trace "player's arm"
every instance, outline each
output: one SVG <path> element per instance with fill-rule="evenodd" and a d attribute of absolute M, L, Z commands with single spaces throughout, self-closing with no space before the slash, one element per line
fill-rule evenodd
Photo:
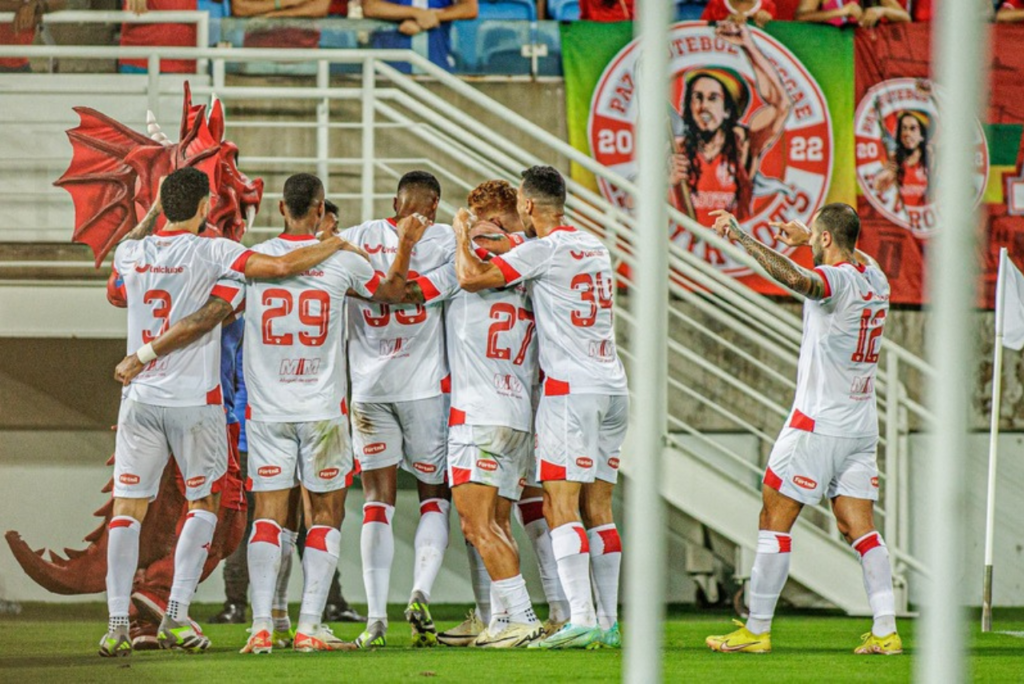
<path fill-rule="evenodd" d="M 502 287 L 507 283 L 504 273 L 495 264 L 481 259 L 476 253 L 474 244 L 470 236 L 470 228 L 471 216 L 466 209 L 460 209 L 453 222 L 456 239 L 456 250 L 455 254 L 456 274 L 461 288 L 469 292 L 477 292 L 485 289 Z"/>
<path fill-rule="evenodd" d="M 863 9 L 856 3 L 850 3 L 840 8 L 831 10 L 819 10 L 823 0 L 801 0 L 795 14 L 796 21 L 811 22 L 826 22 L 830 20 L 838 18 L 851 17 L 856 20 L 859 19 Z"/>
<path fill-rule="evenodd" d="M 818 300 L 825 298 L 827 289 L 825 281 L 818 273 L 800 266 L 784 255 L 763 244 L 744 231 L 734 216 L 723 210 L 717 210 L 710 213 L 716 217 L 712 229 L 721 237 L 735 240 L 766 270 L 771 277 L 786 287 L 811 299 Z"/>
<path fill-rule="evenodd" d="M 336 236 L 331 236 L 313 245 L 298 249 L 281 256 L 272 256 L 250 251 L 244 262 L 244 274 L 246 278 L 257 280 L 278 280 L 296 275 L 315 266 L 338 251 L 352 247 L 345 240 Z"/>
<path fill-rule="evenodd" d="M 785 222 L 769 222 L 769 226 L 778 230 L 776 236 L 779 241 L 788 246 L 797 247 L 809 245 L 811 234 L 811 230 L 802 222 L 795 220 Z M 860 263 L 880 269 L 878 262 L 872 256 L 856 248 L 854 254 Z"/>
<path fill-rule="evenodd" d="M 204 306 L 195 312 L 177 322 L 151 342 L 139 349 L 136 353 L 126 356 L 116 367 L 114 376 L 116 380 L 124 385 L 130 384 L 131 380 L 144 370 L 147 364 L 158 358 L 188 346 L 201 338 L 232 315 L 235 305 L 216 294 L 212 294 Z"/>
<path fill-rule="evenodd" d="M 1024 9 L 1019 9 L 1009 2 L 1003 2 L 1000 6 L 995 15 L 995 21 L 999 23 L 1011 23 L 1024 22 Z"/>
<path fill-rule="evenodd" d="M 479 13 L 478 0 L 455 0 L 450 6 L 434 10 L 440 22 L 448 22 L 458 20 L 469 20 L 476 19 Z"/>
<path fill-rule="evenodd" d="M 413 249 L 431 223 L 427 218 L 417 214 L 413 214 L 398 221 L 397 228 L 399 243 L 394 259 L 387 275 L 378 285 L 373 294 L 373 300 L 378 302 L 395 304 L 404 302 L 407 292 L 407 284 L 408 272 Z"/>

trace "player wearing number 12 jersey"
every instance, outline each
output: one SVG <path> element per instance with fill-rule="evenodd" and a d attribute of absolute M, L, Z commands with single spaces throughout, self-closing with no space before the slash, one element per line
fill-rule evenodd
<path fill-rule="evenodd" d="M 619 642 L 616 611 L 621 545 L 611 514 L 611 496 L 628 419 L 628 396 L 625 373 L 616 351 L 612 315 L 612 268 L 608 250 L 594 237 L 564 224 L 565 182 L 552 167 L 535 167 L 524 171 L 518 194 L 518 213 L 528 235 L 537 237 L 486 263 L 474 254 L 464 222 L 460 224 L 456 262 L 461 287 L 471 292 L 525 282 L 532 301 L 538 334 L 540 367 L 546 375 L 535 423 L 539 477 L 547 495 L 545 509 L 562 586 L 570 602 L 571 619 L 563 628 L 537 645 L 543 648 L 583 648 L 601 641 L 613 646 Z M 602 619 L 600 629 L 592 597 L 591 560 L 593 556 L 594 585 Z"/>
<path fill-rule="evenodd" d="M 386 605 L 395 541 L 391 526 L 396 496 L 397 469 L 399 465 L 417 478 L 420 503 L 420 518 L 414 542 L 413 592 L 405 616 L 412 626 L 414 646 L 434 646 L 437 632 L 427 607 L 432 587 L 441 566 L 448 541 L 449 492 L 445 480 L 448 403 L 448 370 L 444 347 L 443 307 L 439 305 L 408 304 L 391 306 L 351 299 L 348 307 L 349 349 L 352 384 L 353 443 L 366 499 L 361 539 L 363 570 L 368 606 L 367 628 L 355 642 L 362 647 L 385 646 L 387 623 Z M 387 270 L 395 258 L 399 240 L 397 225 L 416 213 L 433 222 L 442 191 L 434 175 L 416 170 L 401 177 L 394 202 L 394 218 L 370 221 L 343 231 L 341 237 L 365 250 L 376 270 Z M 410 275 L 431 272 L 453 260 L 454 239 L 450 226 L 432 223 L 417 244 L 411 256 Z"/>
<path fill-rule="evenodd" d="M 214 484 L 224 475 L 228 464 L 226 424 L 219 388 L 220 351 L 218 319 L 187 341 L 196 344 L 162 355 L 157 337 L 183 319 L 205 307 L 207 300 L 223 301 L 226 312 L 232 311 L 243 291 L 244 278 L 282 278 L 311 268 L 346 244 L 336 238 L 280 258 L 258 255 L 229 240 L 200 238 L 210 206 L 209 179 L 192 167 L 170 173 L 161 186 L 161 199 L 168 224 L 164 229 L 144 239 L 122 243 L 115 252 L 114 267 L 122 282 L 119 294 L 128 305 L 128 353 L 135 364 L 127 377 L 119 414 L 115 460 L 114 510 L 109 529 L 107 589 L 110 618 L 108 631 L 99 645 L 101 656 L 129 655 L 132 649 L 128 636 L 128 611 L 132 581 L 138 563 L 139 533 L 150 499 L 155 496 L 166 461 L 173 452 L 183 476 L 190 508 L 176 546 L 174 578 L 166 614 L 157 634 L 160 646 L 205 651 L 210 642 L 188 618 L 188 608 L 206 558 L 216 525 L 217 495 Z"/>
<path fill-rule="evenodd" d="M 727 635 L 707 637 L 706 643 L 714 651 L 768 653 L 771 649 L 770 629 L 776 603 L 788 577 L 792 528 L 804 504 L 817 504 L 823 495 L 830 498 L 840 531 L 860 556 L 867 594 L 874 618 L 872 628 L 855 652 L 859 654 L 900 654 L 903 648 L 895 625 L 895 607 L 889 553 L 873 522 L 873 503 L 879 497 L 876 452 L 878 433 L 875 393 L 875 377 L 883 327 L 889 306 L 890 289 L 885 275 L 871 258 L 855 249 L 861 223 L 853 207 L 838 203 L 826 205 L 815 216 L 810 230 L 797 222 L 777 224 L 782 242 L 791 246 L 810 245 L 815 269 L 805 269 L 746 234 L 732 215 L 719 211 L 713 228 L 719 235 L 737 240 L 776 280 L 808 298 L 804 302 L 804 325 L 793 409 L 771 453 L 762 488 L 763 499 L 756 555 L 751 575 L 750 616 L 745 626 Z"/>

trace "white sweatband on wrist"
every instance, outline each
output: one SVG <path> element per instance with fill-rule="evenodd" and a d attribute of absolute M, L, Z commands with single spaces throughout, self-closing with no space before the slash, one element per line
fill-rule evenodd
<path fill-rule="evenodd" d="M 141 363 L 144 365 L 156 360 L 158 356 L 153 347 L 153 343 L 147 343 L 137 350 L 136 355 Z"/>

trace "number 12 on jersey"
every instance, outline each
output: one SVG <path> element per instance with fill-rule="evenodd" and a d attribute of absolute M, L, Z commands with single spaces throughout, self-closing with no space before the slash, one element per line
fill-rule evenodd
<path fill-rule="evenodd" d="M 879 341 L 882 334 L 887 310 L 883 309 L 873 313 L 870 309 L 864 309 L 860 319 L 860 326 L 857 347 L 851 358 L 852 363 L 877 363 L 879 359 Z"/>

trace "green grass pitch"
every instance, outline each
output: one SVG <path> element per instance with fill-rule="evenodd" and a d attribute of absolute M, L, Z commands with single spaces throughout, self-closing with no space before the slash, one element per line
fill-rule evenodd
<path fill-rule="evenodd" d="M 13 684 L 44 681 L 77 682 L 248 682 L 332 681 L 384 683 L 395 682 L 463 682 L 484 683 L 613 682 L 621 679 L 621 652 L 609 650 L 582 652 L 491 651 L 447 648 L 424 650 L 410 648 L 407 627 L 401 620 L 401 606 L 393 606 L 388 647 L 376 651 L 348 653 L 298 654 L 287 651 L 264 656 L 243 656 L 236 653 L 247 637 L 244 626 L 203 626 L 214 643 L 210 652 L 200 655 L 145 651 L 124 659 L 100 659 L 95 650 L 106 623 L 103 604 L 28 604 L 21 616 L 0 618 L 0 679 Z M 773 653 L 765 656 L 711 654 L 703 645 L 705 635 L 731 630 L 728 614 L 672 612 L 666 625 L 665 680 L 672 682 L 910 682 L 915 648 L 915 622 L 905 619 L 900 624 L 907 655 L 896 657 L 861 657 L 851 654 L 869 620 L 796 614 L 779 616 L 773 630 Z M 1024 639 L 997 633 L 983 635 L 972 620 L 969 645 L 970 677 L 975 682 L 1024 682 Z M 1024 611 L 997 612 L 996 630 L 1024 632 Z M 448 606 L 435 608 L 435 620 L 442 629 L 458 622 L 466 607 Z M 348 640 L 359 634 L 360 625 L 336 624 L 335 633 Z M 216 612 L 216 606 L 194 606 L 192 613 L 202 619 Z"/>

